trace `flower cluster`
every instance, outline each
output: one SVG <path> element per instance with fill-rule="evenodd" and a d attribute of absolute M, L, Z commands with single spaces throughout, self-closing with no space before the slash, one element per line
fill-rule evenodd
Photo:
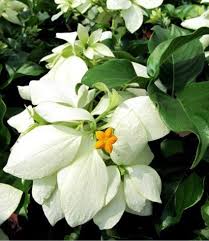
<path fill-rule="evenodd" d="M 41 205 L 46 216 L 52 225 L 63 218 L 73 227 L 83 224 L 92 219 L 102 229 L 110 229 L 118 222 L 125 211 L 138 215 L 152 215 L 152 202 L 161 202 L 160 196 L 161 190 L 161 179 L 155 170 L 149 166 L 154 156 L 147 142 L 166 136 L 169 131 L 160 116 L 155 106 L 147 95 L 145 90 L 128 87 L 122 91 L 111 90 L 101 83 L 96 84 L 95 88 L 91 89 L 81 83 L 82 78 L 88 70 L 86 63 L 79 56 L 72 56 L 65 58 L 60 54 L 59 57 L 47 74 L 37 81 L 31 81 L 28 86 L 19 86 L 19 92 L 22 98 L 31 101 L 32 105 L 27 107 L 23 112 L 9 119 L 8 123 L 20 133 L 20 137 L 12 148 L 7 165 L 4 167 L 4 171 L 22 179 L 33 181 L 32 194 L 35 201 Z M 86 42 L 96 43 L 101 37 L 102 31 L 98 30 L 89 37 L 86 33 Z M 139 64 L 133 63 L 136 73 L 142 73 L 147 69 Z M 68 35 L 61 36 L 69 40 Z M 80 41 L 85 38 L 80 36 Z M 70 48 L 74 45 L 69 43 Z"/>
<path fill-rule="evenodd" d="M 108 12 L 108 14 L 119 15 L 124 19 L 126 28 L 129 32 L 133 33 L 139 29 L 143 23 L 143 15 L 147 15 L 146 14 L 145 10 L 153 9 L 159 7 L 163 2 L 163 0 L 112 0 L 108 0 L 105 2 L 94 0 L 96 1 L 84 0 L 55 0 L 55 3 L 59 5 L 58 6 L 57 8 L 61 10 L 60 12 L 53 17 L 53 21 L 54 20 L 63 14 L 74 10 L 74 12 L 78 14 L 82 14 L 89 10 L 93 9 L 95 6 L 100 9 L 101 12 Z"/>
<path fill-rule="evenodd" d="M 21 23 L 18 17 L 18 14 L 23 11 L 27 10 L 28 6 L 23 3 L 19 1 L 7 0 L 1 0 L 0 3 L 0 18 L 2 15 L 2 17 L 11 22 L 15 24 L 21 24 Z"/>
<path fill-rule="evenodd" d="M 109 30 L 104 32 L 100 29 L 97 30 L 91 33 L 89 37 L 88 29 L 79 23 L 78 26 L 77 32 L 65 33 L 57 33 L 56 36 L 58 38 L 67 41 L 67 43 L 57 47 L 52 50 L 53 53 L 43 58 L 42 61 L 46 61 L 48 62 L 47 66 L 48 68 L 52 68 L 62 56 L 66 58 L 74 55 L 78 56 L 82 58 L 84 57 L 91 60 L 96 59 L 100 59 L 104 57 L 114 57 L 112 51 L 104 44 L 100 42 L 104 41 L 104 40 L 112 38 L 112 34 Z M 75 39 L 78 37 L 78 40 Z"/>

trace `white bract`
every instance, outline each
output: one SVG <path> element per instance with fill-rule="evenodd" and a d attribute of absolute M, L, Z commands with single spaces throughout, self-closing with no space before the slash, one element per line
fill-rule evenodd
<path fill-rule="evenodd" d="M 84 13 L 92 6 L 91 1 L 92 0 L 55 0 L 55 3 L 59 6 L 56 8 L 60 10 L 60 12 L 52 17 L 52 20 L 56 20 L 58 18 L 63 14 L 68 12 L 72 10 L 78 11 L 78 13 Z"/>
<path fill-rule="evenodd" d="M 2 15 L 2 17 L 11 22 L 15 24 L 21 24 L 21 23 L 18 17 L 18 14 L 28 9 L 27 5 L 19 1 L 7 0 L 1 0 L 0 3 L 0 18 Z"/>
<path fill-rule="evenodd" d="M 8 123 L 22 133 L 14 146 L 12 147 L 8 162 L 4 170 L 9 173 L 20 178 L 33 180 L 32 194 L 37 203 L 41 205 L 46 216 L 52 225 L 64 217 L 69 225 L 73 227 L 80 225 L 95 217 L 95 221 L 101 229 L 108 228 L 116 224 L 125 210 L 135 214 L 144 215 L 150 214 L 151 206 L 150 201 L 160 202 L 161 183 L 158 175 L 152 168 L 148 167 L 153 157 L 148 142 L 162 137 L 168 133 L 168 129 L 163 122 L 155 106 L 148 96 L 141 96 L 142 91 L 131 92 L 132 88 L 122 92 L 120 96 L 116 90 L 110 91 L 100 84 L 100 88 L 107 92 L 92 112 L 90 108 L 96 90 L 89 90 L 87 86 L 81 84 L 81 80 L 87 69 L 86 64 L 79 57 L 73 56 L 66 59 L 62 57 L 49 72 L 40 81 L 31 81 L 28 87 L 19 87 L 20 94 L 23 98 L 31 100 L 34 107 L 29 107 L 22 113 L 10 119 Z M 146 75 L 145 69 L 140 66 L 141 70 L 134 65 L 136 70 L 141 77 Z M 105 159 L 111 159 L 113 164 L 106 166 Z M 80 84 L 80 88 L 76 91 L 76 84 Z M 117 209 L 119 214 L 114 214 Z M 120 180 L 123 175 L 123 181 Z"/>
<path fill-rule="evenodd" d="M 209 10 L 208 10 L 201 15 L 201 16 L 189 19 L 186 20 L 181 23 L 182 26 L 189 29 L 196 30 L 199 28 L 204 27 L 209 27 Z"/>
<path fill-rule="evenodd" d="M 181 23 L 182 26 L 189 29 L 196 30 L 202 27 L 209 27 L 209 10 L 208 10 L 201 15 L 201 16 L 189 19 L 186 20 Z M 206 49 L 209 45 L 209 36 L 208 34 L 203 36 L 200 39 L 200 41 L 204 49 Z M 205 52 L 205 56 L 207 57 L 208 56 L 208 52 Z"/>
<path fill-rule="evenodd" d="M 133 33 L 138 30 L 141 26 L 143 22 L 143 8 L 146 9 L 152 9 L 160 6 L 163 2 L 163 0 L 115 0 L 107 0 L 107 8 L 111 10 L 121 10 L 121 14 L 125 22 L 126 27 L 129 31 L 129 32 Z"/>
<path fill-rule="evenodd" d="M 110 155 L 113 162 L 119 166 L 119 170 L 114 166 L 118 173 L 120 170 L 123 177 L 123 181 L 118 177 L 116 182 L 118 187 L 118 192 L 113 194 L 114 198 L 110 202 L 106 202 L 105 206 L 94 218 L 94 222 L 98 225 L 100 229 L 111 229 L 120 219 L 125 210 L 136 215 L 151 215 L 152 211 L 151 201 L 160 203 L 161 183 L 160 177 L 158 175 L 149 165 L 154 157 L 147 143 L 150 141 L 155 140 L 164 136 L 169 132 L 167 128 L 161 119 L 154 105 L 148 96 L 141 96 L 129 99 L 122 103 L 114 112 L 111 121 L 107 124 L 115 129 L 114 133 L 118 139 L 114 146 L 112 153 Z"/>
<path fill-rule="evenodd" d="M 21 199 L 22 193 L 22 191 L 11 186 L 6 184 L 0 183 L 0 221 L 0 225 L 9 218 L 12 214 L 17 208 Z"/>
<path fill-rule="evenodd" d="M 104 44 L 100 42 L 106 39 L 112 38 L 112 34 L 109 30 L 104 32 L 100 29 L 97 30 L 93 32 L 89 35 L 88 30 L 89 29 L 85 27 L 80 24 L 79 23 L 77 30 L 77 32 L 65 33 L 57 33 L 56 36 L 58 38 L 67 41 L 67 43 L 57 47 L 52 50 L 53 53 L 49 55 L 44 57 L 41 61 L 47 61 L 48 63 L 47 67 L 51 68 L 58 62 L 61 57 L 67 58 L 73 55 L 75 55 L 81 57 L 81 58 L 85 56 L 87 58 L 91 60 L 95 58 L 110 57 L 114 57 L 114 56 L 111 50 Z M 78 40 L 75 39 L 78 37 Z"/>

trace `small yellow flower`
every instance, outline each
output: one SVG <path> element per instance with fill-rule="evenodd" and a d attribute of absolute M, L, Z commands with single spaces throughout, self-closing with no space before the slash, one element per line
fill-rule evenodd
<path fill-rule="evenodd" d="M 117 137 L 114 135 L 113 134 L 113 129 L 111 128 L 106 129 L 108 130 L 102 131 L 97 131 L 96 134 L 97 141 L 95 146 L 96 146 L 97 149 L 102 149 L 106 151 L 106 152 L 110 154 L 112 152 L 113 148 L 113 144 L 117 141 Z"/>

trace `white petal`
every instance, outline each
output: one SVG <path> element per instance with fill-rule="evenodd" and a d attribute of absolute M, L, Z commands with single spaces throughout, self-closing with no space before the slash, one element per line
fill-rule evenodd
<path fill-rule="evenodd" d="M 99 102 L 91 113 L 93 115 L 99 115 L 105 112 L 107 109 L 109 105 L 109 99 L 108 95 L 104 95 L 100 100 Z"/>
<path fill-rule="evenodd" d="M 66 220 L 71 227 L 74 227 L 85 223 L 94 217 L 94 216 L 104 205 L 107 188 L 108 179 L 106 166 L 96 150 L 93 150 L 83 155 L 72 164 L 58 173 L 58 186 L 61 193 L 61 202 L 62 208 L 64 212 Z M 92 149 L 91 145 L 88 149 Z"/>
<path fill-rule="evenodd" d="M 105 205 L 107 205 L 115 196 L 118 191 L 119 186 L 121 182 L 120 172 L 119 171 L 117 167 L 115 166 L 109 166 L 107 167 L 108 177 L 108 187 L 106 196 Z"/>
<path fill-rule="evenodd" d="M 64 218 L 64 214 L 61 207 L 60 196 L 59 190 L 57 188 L 53 193 L 51 197 L 46 201 L 45 202 L 42 206 L 44 213 L 48 220 L 51 225 L 53 226 L 60 220 Z"/>
<path fill-rule="evenodd" d="M 151 9 L 159 7 L 163 2 L 163 0 L 135 0 L 136 4 L 139 4 L 137 5 L 141 6 L 146 9 Z"/>
<path fill-rule="evenodd" d="M 206 49 L 209 45 L 209 34 L 205 35 L 200 38 L 200 41 L 204 49 Z"/>
<path fill-rule="evenodd" d="M 65 59 L 61 57 L 54 67 L 39 81 L 31 81 L 30 83 L 31 97 L 33 105 L 37 105 L 41 103 L 50 101 L 54 102 L 67 103 L 71 105 L 76 107 L 77 103 L 77 96 L 75 88 L 78 83 L 80 83 L 83 76 L 87 72 L 87 67 L 84 61 L 79 58 L 74 56 Z"/>
<path fill-rule="evenodd" d="M 114 57 L 113 53 L 112 52 L 107 46 L 101 43 L 96 43 L 93 48 L 94 48 L 94 49 L 99 55 L 104 56 L 110 57 Z"/>
<path fill-rule="evenodd" d="M 202 27 L 209 27 L 209 10 L 207 10 L 204 14 L 198 17 L 193 18 L 189 19 L 186 20 L 181 23 L 182 26 L 189 29 L 196 30 Z"/>
<path fill-rule="evenodd" d="M 52 175 L 54 176 L 49 176 L 41 179 L 37 179 L 33 181 L 32 191 L 32 195 L 34 199 L 37 203 L 41 205 L 49 198 L 56 187 L 56 175 Z"/>
<path fill-rule="evenodd" d="M 93 32 L 92 33 L 89 38 L 89 45 L 95 44 L 96 43 L 100 41 L 102 34 L 102 29 L 99 29 Z"/>
<path fill-rule="evenodd" d="M 102 32 L 102 34 L 100 40 L 101 41 L 103 41 L 107 39 L 111 39 L 112 37 L 112 32 L 110 31 L 106 31 Z"/>
<path fill-rule="evenodd" d="M 137 75 L 137 76 L 146 78 L 150 78 L 149 77 L 147 73 L 147 67 L 138 63 L 132 62 L 132 64 Z"/>
<path fill-rule="evenodd" d="M 109 124 L 109 126 L 115 129 L 114 133 L 118 139 L 113 146 L 113 152 L 111 153 L 111 157 L 114 162 L 119 165 L 129 165 L 137 159 L 141 152 L 145 147 L 148 141 L 147 136 L 146 130 L 142 124 L 140 119 L 132 109 L 127 106 L 126 101 L 120 105 L 115 111 Z"/>
<path fill-rule="evenodd" d="M 77 31 L 79 40 L 85 45 L 88 41 L 89 37 L 88 30 L 87 28 L 80 24 L 78 24 L 78 26 Z"/>
<path fill-rule="evenodd" d="M 31 99 L 30 87 L 28 86 L 18 86 L 18 91 L 22 99 L 28 100 L 32 100 Z"/>
<path fill-rule="evenodd" d="M 167 89 L 159 79 L 154 82 L 154 83 L 162 92 L 166 93 L 167 91 Z"/>
<path fill-rule="evenodd" d="M 154 155 L 151 150 L 148 144 L 145 147 L 139 154 L 134 161 L 131 162 L 131 165 L 149 165 L 152 161 L 154 157 Z"/>
<path fill-rule="evenodd" d="M 84 13 L 90 8 L 92 4 L 90 0 L 86 0 L 85 3 L 82 4 L 76 9 L 83 14 Z"/>
<path fill-rule="evenodd" d="M 126 9 L 121 12 L 122 16 L 124 19 L 126 27 L 130 33 L 133 33 L 138 30 L 141 26 L 143 22 L 143 13 L 141 9 L 141 8 L 136 5 L 133 4 L 130 8 Z"/>
<path fill-rule="evenodd" d="M 155 140 L 161 138 L 169 133 L 168 129 L 162 120 L 158 111 L 154 104 L 151 100 L 149 96 L 139 96 L 141 97 L 132 98 L 124 102 L 132 111 L 134 111 L 143 124 L 147 132 L 148 140 L 150 141 Z"/>
<path fill-rule="evenodd" d="M 133 183 L 129 175 L 125 175 L 124 178 L 124 190 L 126 202 L 128 207 L 132 210 L 136 212 L 141 212 L 145 206 L 146 202 L 146 198 L 141 195 L 138 191 L 136 186 L 135 183 Z"/>
<path fill-rule="evenodd" d="M 94 49 L 90 47 L 88 47 L 85 51 L 84 49 L 84 54 L 87 58 L 92 59 L 94 58 L 94 53 L 95 55 Z"/>
<path fill-rule="evenodd" d="M 92 115 L 87 111 L 84 109 L 78 108 L 74 108 L 66 106 L 61 104 L 50 102 L 40 103 L 36 108 L 35 106 L 35 111 L 45 120 L 50 123 L 57 122 L 68 122 L 84 120 L 88 121 L 92 121 L 93 119 Z"/>
<path fill-rule="evenodd" d="M 81 134 L 70 128 L 62 126 L 50 125 L 45 126 L 40 126 L 35 128 L 31 131 L 17 140 L 16 144 L 13 147 L 10 154 L 9 159 L 4 171 L 18 177 L 25 179 L 36 179 L 48 176 L 53 174 L 61 168 L 66 166 L 72 162 L 80 146 L 81 140 L 82 139 Z"/>
<path fill-rule="evenodd" d="M 123 185 L 121 184 L 119 188 L 118 192 L 111 202 L 95 215 L 94 219 L 93 219 L 95 224 L 100 228 L 100 230 L 106 229 L 110 229 L 116 225 L 122 216 L 125 210 L 125 207 L 126 205 L 123 190 Z"/>
<path fill-rule="evenodd" d="M 0 183 L 0 221 L 0 225 L 9 218 L 16 209 L 18 206 L 22 196 L 22 191 L 19 190 L 11 186 L 6 184 Z"/>
<path fill-rule="evenodd" d="M 77 107 L 83 108 L 84 107 L 87 105 L 94 99 L 96 90 L 95 89 L 89 90 L 88 91 L 88 87 L 84 85 L 83 85 L 79 88 L 78 93 L 78 98 Z"/>
<path fill-rule="evenodd" d="M 127 207 L 126 208 L 126 212 L 136 215 L 141 216 L 148 216 L 152 215 L 152 202 L 151 202 L 147 200 L 146 200 L 144 208 L 139 212 L 137 212 Z"/>
<path fill-rule="evenodd" d="M 128 177 L 124 177 L 129 181 L 130 186 L 132 185 L 135 190 L 144 197 L 144 198 L 154 202 L 158 202 L 161 203 L 160 195 L 161 191 L 161 186 L 162 186 L 160 177 L 154 169 L 148 166 L 142 165 L 135 165 L 137 166 L 127 167 L 128 174 L 129 173 Z"/>
<path fill-rule="evenodd" d="M 20 133 L 22 133 L 24 132 L 34 125 L 35 123 L 32 117 L 34 112 L 32 106 L 28 106 L 25 110 L 18 114 L 12 117 L 8 120 L 8 124 L 14 128 Z"/>
<path fill-rule="evenodd" d="M 127 88 L 126 90 L 134 95 L 131 97 L 145 96 L 147 96 L 147 91 L 145 89 L 133 88 Z"/>
<path fill-rule="evenodd" d="M 131 1 L 127 0 L 107 0 L 106 5 L 107 3 L 107 8 L 113 10 L 127 9 L 128 8 L 132 5 Z"/>
<path fill-rule="evenodd" d="M 69 33 L 67 32 L 65 33 L 58 33 L 56 34 L 56 38 L 62 39 L 66 41 L 72 45 L 74 45 L 75 41 L 77 37 L 77 32 L 73 32 Z"/>

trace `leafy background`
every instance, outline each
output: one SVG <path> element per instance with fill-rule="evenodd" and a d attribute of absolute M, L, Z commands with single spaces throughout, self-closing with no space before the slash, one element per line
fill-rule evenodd
<path fill-rule="evenodd" d="M 162 116 L 172 131 L 167 137 L 149 144 L 155 155 L 152 165 L 159 173 L 163 181 L 162 205 L 155 204 L 152 217 L 142 217 L 125 214 L 117 226 L 113 230 L 100 231 L 92 222 L 72 230 L 63 219 L 55 227 L 51 227 L 45 217 L 40 206 L 36 204 L 30 195 L 31 183 L 4 174 L 2 169 L 7 160 L 10 148 L 14 143 L 18 136 L 14 129 L 10 128 L 6 122 L 9 117 L 21 111 L 26 103 L 18 96 L 17 85 L 26 85 L 31 79 L 39 79 L 47 70 L 40 59 L 51 52 L 52 48 L 57 46 L 63 42 L 55 38 L 56 32 L 76 31 L 77 23 L 83 20 L 83 16 L 75 17 L 70 14 L 61 17 L 52 23 L 51 17 L 57 13 L 56 6 L 53 1 L 39 0 L 21 0 L 29 6 L 29 10 L 18 15 L 23 26 L 13 24 L 0 17 L 0 182 L 8 183 L 24 191 L 24 196 L 18 209 L 19 215 L 12 215 L 10 219 L 1 226 L 11 239 L 81 239 L 112 239 L 209 239 L 209 202 L 208 195 L 209 151 L 208 147 L 209 143 L 209 94 L 208 63 L 198 38 L 205 34 L 209 34 L 209 29 L 203 28 L 194 33 L 179 27 L 182 20 L 200 15 L 206 9 L 196 1 L 165 1 L 161 8 L 154 12 L 150 11 L 144 25 L 139 31 L 132 35 L 119 28 L 114 31 L 113 41 L 107 44 L 112 47 L 117 59 L 106 62 L 90 69 L 83 79 L 83 83 L 92 86 L 97 80 L 106 83 L 108 87 L 118 89 L 131 82 L 137 82 L 143 87 L 147 89 L 151 98 L 157 105 Z M 149 79 L 138 78 L 130 65 L 131 60 L 148 66 Z M 102 27 L 105 31 L 112 26 L 107 22 L 97 18 L 95 28 Z M 158 89 L 154 83 L 159 77 L 168 90 L 167 94 Z M 129 68 L 128 72 L 122 73 L 120 67 Z"/>

